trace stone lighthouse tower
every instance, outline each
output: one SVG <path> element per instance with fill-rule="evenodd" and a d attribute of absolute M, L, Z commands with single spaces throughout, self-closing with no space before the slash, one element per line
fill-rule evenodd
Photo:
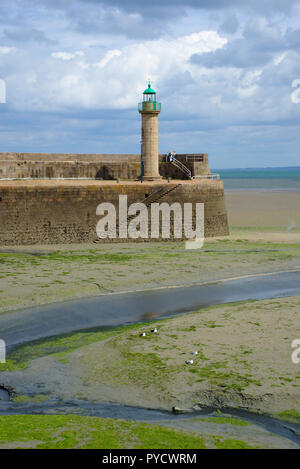
<path fill-rule="evenodd" d="M 141 132 L 142 146 L 142 160 L 144 173 L 142 177 L 146 180 L 153 180 L 160 179 L 159 171 L 158 148 L 158 116 L 161 110 L 161 103 L 157 102 L 156 97 L 156 92 L 151 87 L 150 82 L 147 89 L 143 92 L 143 102 L 139 103 L 139 111 L 142 116 Z"/>

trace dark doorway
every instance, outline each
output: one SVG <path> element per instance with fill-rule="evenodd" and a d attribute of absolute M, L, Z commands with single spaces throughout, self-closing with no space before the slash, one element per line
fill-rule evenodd
<path fill-rule="evenodd" d="M 97 171 L 97 173 L 95 179 L 108 180 L 113 180 L 114 178 L 110 168 L 104 165 Z"/>

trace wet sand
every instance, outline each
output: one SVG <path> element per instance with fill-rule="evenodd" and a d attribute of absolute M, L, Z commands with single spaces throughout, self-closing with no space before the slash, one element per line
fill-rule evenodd
<path fill-rule="evenodd" d="M 245 191 L 231 190 L 225 191 L 226 202 L 227 206 L 230 228 L 239 229 L 243 231 L 249 231 L 249 235 L 252 231 L 264 232 L 266 240 L 272 241 L 276 240 L 274 234 L 285 233 L 287 236 L 286 240 L 288 243 L 290 239 L 300 240 L 300 187 L 299 192 L 279 191 Z"/>
<path fill-rule="evenodd" d="M 297 365 L 292 362 L 292 342 L 299 334 L 300 296 L 276 299 L 221 305 L 146 325 L 132 327 L 103 339 L 98 332 L 92 331 L 79 335 L 64 353 L 64 339 L 58 344 L 54 339 L 46 341 L 44 347 L 44 356 L 32 360 L 27 369 L 1 373 L 1 385 L 14 389 L 18 395 L 44 395 L 44 399 L 54 399 L 62 402 L 75 399 L 98 403 L 111 402 L 156 409 L 170 410 L 174 406 L 185 409 L 198 405 L 216 408 L 236 407 L 274 414 L 292 410 L 300 417 L 300 377 Z M 33 351 L 35 344 L 29 344 L 20 355 Z M 95 342 L 84 345 L 86 338 Z M 156 326 L 159 333 L 150 332 Z M 140 336 L 142 332 L 146 333 L 145 337 Z M 65 337 L 66 347 L 69 339 Z M 192 359 L 193 363 L 185 363 Z"/>
<path fill-rule="evenodd" d="M 249 275 L 239 278 L 218 282 L 179 288 L 158 288 L 154 290 L 105 295 L 87 299 L 61 303 L 28 309 L 0 316 L 0 323 L 1 337 L 5 340 L 8 350 L 27 343 L 48 337 L 71 333 L 85 329 L 115 327 L 161 318 L 168 317 L 185 312 L 190 312 L 206 307 L 231 302 L 279 297 L 283 297 L 300 294 L 300 268 L 293 271 L 254 276 Z"/>

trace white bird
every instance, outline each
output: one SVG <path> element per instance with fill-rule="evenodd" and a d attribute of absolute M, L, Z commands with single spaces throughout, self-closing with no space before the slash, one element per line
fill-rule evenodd
<path fill-rule="evenodd" d="M 194 351 L 193 350 L 192 355 L 198 355 L 198 351 Z"/>
<path fill-rule="evenodd" d="M 189 364 L 193 364 L 194 362 L 194 360 L 188 360 L 184 363 Z"/>
<path fill-rule="evenodd" d="M 146 335 L 146 333 L 144 332 L 140 334 L 141 337 L 145 337 Z"/>
<path fill-rule="evenodd" d="M 287 231 L 290 231 L 297 226 L 296 222 L 294 221 L 293 220 L 289 226 L 288 225 Z"/>
<path fill-rule="evenodd" d="M 153 333 L 158 333 L 158 331 L 156 327 L 150 331 Z"/>

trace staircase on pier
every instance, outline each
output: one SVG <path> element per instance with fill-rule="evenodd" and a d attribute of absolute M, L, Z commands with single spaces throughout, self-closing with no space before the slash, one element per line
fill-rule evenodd
<path fill-rule="evenodd" d="M 140 202 L 137 202 L 144 204 L 145 208 L 144 207 L 145 211 L 152 203 L 156 203 L 157 202 L 168 194 L 172 192 L 178 188 L 182 184 L 177 184 L 177 185 L 170 188 L 160 187 L 160 188 L 149 195 L 144 199 Z M 138 215 L 135 214 L 133 215 L 128 215 L 127 220 L 127 224 Z M 101 238 L 97 238 L 93 240 L 93 243 L 97 243 L 101 242 Z M 119 228 L 120 230 L 120 225 Z"/>

